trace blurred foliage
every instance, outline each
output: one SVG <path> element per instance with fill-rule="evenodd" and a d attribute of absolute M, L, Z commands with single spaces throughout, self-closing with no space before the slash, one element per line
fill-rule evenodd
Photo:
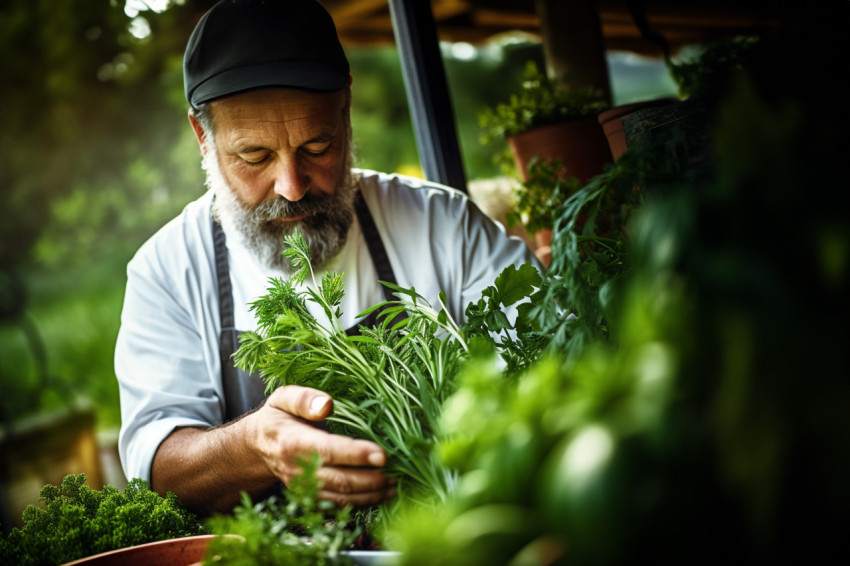
<path fill-rule="evenodd" d="M 669 60 L 671 75 L 679 87 L 679 95 L 683 98 L 702 95 L 707 96 L 713 96 L 717 94 L 713 89 L 723 89 L 727 80 L 736 70 L 740 70 L 741 64 L 747 53 L 758 41 L 759 37 L 735 37 L 705 46 L 696 53 L 677 62 Z"/>
<path fill-rule="evenodd" d="M 117 2 L 78 0 L 66 2 L 9 0 L 0 4 L 0 69 L 4 85 L 0 94 L 0 143 L 6 149 L 0 156 L 0 181 L 4 188 L 0 210 L 4 246 L 0 250 L 0 267 L 7 270 L 28 263 L 35 246 L 33 259 L 46 265 L 67 265 L 89 260 L 108 250 L 131 245 L 150 234 L 156 223 L 171 216 L 190 197 L 203 191 L 198 167 L 186 168 L 187 158 L 199 164 L 197 155 L 175 145 L 185 127 L 185 111 L 166 90 L 181 88 L 180 53 L 199 2 L 176 7 L 148 18 L 155 40 L 136 38 L 128 32 L 129 19 Z"/>
<path fill-rule="evenodd" d="M 573 356 L 564 356 L 571 342 L 551 341 L 549 355 L 512 383 L 488 359 L 468 368 L 463 384 L 444 412 L 445 457 L 462 471 L 455 496 L 437 510 L 414 510 L 399 524 L 392 542 L 403 552 L 403 564 L 593 564 L 844 563 L 844 533 L 850 517 L 850 450 L 847 443 L 850 395 L 847 319 L 850 315 L 850 231 L 846 168 L 848 83 L 844 74 L 850 53 L 848 5 L 841 2 L 841 10 L 818 29 L 803 26 L 758 42 L 713 98 L 698 101 L 708 111 L 712 159 L 701 161 L 709 168 L 692 177 L 686 153 L 674 167 L 640 181 L 645 203 L 632 213 L 627 238 L 630 269 L 614 288 L 586 286 L 597 297 L 596 307 L 571 324 L 592 326 L 601 311 L 610 323 L 607 336 L 591 336 Z M 553 248 L 553 261 L 543 285 L 568 277 L 575 266 L 566 248 L 578 249 L 576 240 Z M 545 329 L 574 306 L 576 295 L 554 288 L 543 309 L 561 309 L 561 316 L 541 321 Z M 564 206 L 558 225 L 573 228 L 579 208 Z M 680 142 L 697 139 L 689 136 L 661 147 L 677 156 Z M 798 80 L 788 81 L 787 66 L 797 66 Z"/>
<path fill-rule="evenodd" d="M 185 123 L 181 62 L 187 31 L 207 2 L 189 1 L 160 13 L 144 12 L 151 34 L 140 39 L 129 32 L 131 20 L 117 0 L 73 0 L 66 2 L 9 0 L 0 3 L 0 144 L 0 234 L 0 265 L 3 306 L 0 376 L 4 392 L 0 415 L 6 420 L 87 398 L 102 407 L 102 425 L 115 426 L 118 421 L 118 395 L 111 363 L 123 290 L 125 264 L 135 248 L 190 200 L 204 192 L 198 147 Z"/>

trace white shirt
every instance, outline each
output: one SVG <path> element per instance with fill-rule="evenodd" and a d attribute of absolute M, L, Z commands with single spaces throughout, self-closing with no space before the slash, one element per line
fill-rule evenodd
<path fill-rule="evenodd" d="M 150 480 L 151 463 L 158 446 L 175 428 L 187 426 L 207 427 L 222 423 L 222 388 L 219 350 L 220 316 L 211 220 L 212 192 L 207 192 L 147 241 L 128 264 L 126 290 L 115 356 L 115 369 L 120 389 L 122 424 L 119 440 L 120 454 L 126 477 Z M 449 313 L 461 324 L 466 305 L 479 299 L 481 293 L 507 265 L 531 262 L 540 270 L 538 262 L 522 240 L 507 236 L 503 227 L 486 216 L 462 191 L 409 177 L 357 170 L 364 199 L 373 217 L 399 285 L 416 291 L 435 306 L 440 291 L 446 291 Z M 356 215 L 343 248 L 322 270 L 343 273 L 345 294 L 341 306 L 343 328 L 353 327 L 360 311 L 386 300 Z M 236 234 L 226 233 L 236 327 L 241 331 L 256 329 L 257 324 L 249 305 L 267 292 L 269 277 L 284 275 L 260 264 Z"/>

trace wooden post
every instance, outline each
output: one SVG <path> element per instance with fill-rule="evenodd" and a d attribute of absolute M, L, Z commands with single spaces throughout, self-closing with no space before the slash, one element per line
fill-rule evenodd
<path fill-rule="evenodd" d="M 600 91 L 610 105 L 611 101 L 609 75 L 601 26 L 596 0 L 536 0 L 535 8 L 539 18 L 548 75 L 555 80 L 562 88 L 569 89 L 592 87 Z"/>
<path fill-rule="evenodd" d="M 430 3 L 424 0 L 390 0 L 389 5 L 411 114 L 422 166 L 429 180 L 448 185 L 465 192 L 467 191 L 466 182 L 457 136 L 453 110 L 444 70 L 435 23 Z"/>

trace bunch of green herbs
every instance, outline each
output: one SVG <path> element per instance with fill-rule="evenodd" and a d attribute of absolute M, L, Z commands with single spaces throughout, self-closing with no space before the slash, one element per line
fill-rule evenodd
<path fill-rule="evenodd" d="M 543 296 L 534 301 L 529 315 L 546 335 L 551 336 L 551 347 L 566 360 L 574 360 L 590 344 L 600 341 L 616 343 L 618 331 L 611 326 L 611 311 L 617 307 L 614 303 L 621 294 L 618 289 L 631 274 L 629 247 L 633 230 L 631 223 L 633 213 L 643 207 L 646 200 L 667 193 L 671 187 L 699 182 L 705 174 L 704 170 L 690 166 L 691 155 L 697 151 L 686 130 L 674 125 L 663 139 L 629 148 L 619 159 L 565 200 L 555 213 L 552 240 L 552 259 L 543 284 Z"/>
<path fill-rule="evenodd" d="M 238 366 L 249 371 L 259 371 L 269 391 L 284 385 L 297 384 L 324 390 L 334 398 L 334 414 L 327 419 L 330 431 L 377 442 L 388 455 L 387 474 L 399 478 L 398 489 L 401 496 L 426 500 L 431 498 L 444 499 L 453 482 L 452 474 L 431 456 L 431 449 L 436 441 L 435 426 L 443 401 L 455 389 L 452 378 L 469 348 L 457 324 L 444 308 L 436 309 L 414 291 L 388 283 L 399 299 L 376 305 L 361 315 L 381 309 L 380 323 L 372 328 L 360 327 L 359 335 L 348 336 L 339 320 L 339 304 L 343 295 L 342 274 L 326 273 L 319 282 L 311 267 L 308 247 L 302 235 L 297 232 L 286 238 L 286 253 L 296 272 L 288 279 L 272 278 L 267 294 L 251 305 L 258 319 L 258 332 L 248 332 L 241 336 L 242 344 L 235 356 Z M 328 321 L 322 324 L 307 308 L 308 301 L 319 306 Z M 298 288 L 309 276 L 311 284 Z"/>
<path fill-rule="evenodd" d="M 480 356 L 482 352 L 497 353 L 501 360 L 502 372 L 506 377 L 514 376 L 524 370 L 535 362 L 549 343 L 549 336 L 543 332 L 532 314 L 532 306 L 544 298 L 545 288 L 541 275 L 533 265 L 527 263 L 517 267 L 513 265 L 506 266 L 491 285 L 484 289 L 480 300 L 469 303 L 465 311 L 466 322 L 461 327 L 462 334 L 468 338 L 475 354 Z M 513 318 L 513 322 L 508 318 L 509 311 Z"/>

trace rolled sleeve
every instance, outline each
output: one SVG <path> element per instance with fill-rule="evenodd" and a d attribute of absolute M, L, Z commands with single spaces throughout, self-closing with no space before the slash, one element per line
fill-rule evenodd
<path fill-rule="evenodd" d="M 219 355 L 216 340 L 209 340 L 210 336 L 219 336 L 218 306 L 208 289 L 213 283 L 198 275 L 204 271 L 190 261 L 184 247 L 161 249 L 162 242 L 155 240 L 144 246 L 128 266 L 126 291 L 115 355 L 115 370 L 119 385 L 122 423 L 119 439 L 119 452 L 126 477 L 149 480 L 153 459 L 160 444 L 174 429 L 182 427 L 208 427 L 221 423 L 223 413 Z"/>

